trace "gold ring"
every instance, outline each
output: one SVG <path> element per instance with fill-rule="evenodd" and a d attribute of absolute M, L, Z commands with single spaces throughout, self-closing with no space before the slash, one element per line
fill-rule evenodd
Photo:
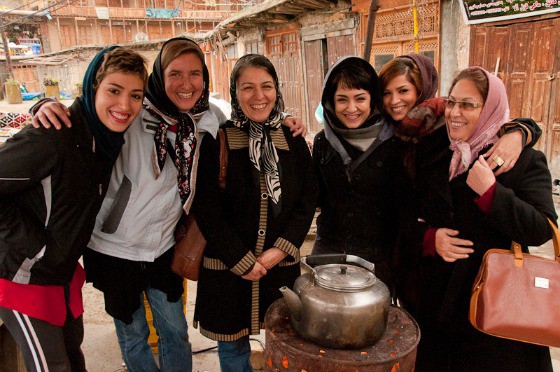
<path fill-rule="evenodd" d="M 499 166 L 497 167 L 501 167 L 504 163 L 504 160 L 498 155 L 495 155 L 493 158 L 494 162 Z"/>

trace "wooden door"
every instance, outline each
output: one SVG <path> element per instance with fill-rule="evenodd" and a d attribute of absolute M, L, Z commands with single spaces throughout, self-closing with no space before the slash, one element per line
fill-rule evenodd
<path fill-rule="evenodd" d="M 86 24 L 78 24 L 78 39 L 80 40 L 80 44 L 83 45 L 89 45 L 94 44 L 94 40 L 93 39 L 94 35 L 94 31 L 92 27 Z"/>
<path fill-rule="evenodd" d="M 147 24 L 148 33 L 149 37 L 149 40 L 158 40 L 163 38 L 161 34 L 160 25 L 158 21 L 149 21 Z"/>
<path fill-rule="evenodd" d="M 339 36 L 327 37 L 328 63 L 328 69 L 340 58 L 344 56 L 352 55 L 356 55 L 355 40 L 354 42 L 355 35 L 348 35 L 344 36 Z"/>
<path fill-rule="evenodd" d="M 560 17 L 536 22 L 520 22 L 508 25 L 488 26 L 475 26 L 472 33 L 470 60 L 470 65 L 479 65 L 494 73 L 498 61 L 498 76 L 503 80 L 507 90 L 510 108 L 510 117 L 531 117 L 536 121 L 543 131 L 543 135 L 535 147 L 546 154 L 554 177 L 560 177 L 560 150 L 555 150 L 560 144 L 560 106 L 558 102 L 560 74 L 556 75 L 560 70 L 560 63 L 558 55 L 560 51 L 560 38 L 556 31 L 560 26 Z"/>
<path fill-rule="evenodd" d="M 76 33 L 75 28 L 73 24 L 60 24 L 60 33 L 61 49 L 68 49 L 76 45 Z"/>
<path fill-rule="evenodd" d="M 99 24 L 101 26 L 100 28 L 102 32 L 102 40 L 103 45 L 107 45 L 114 44 L 113 38 L 111 34 L 111 29 L 112 29 L 108 22 L 104 22 Z"/>
<path fill-rule="evenodd" d="M 121 21 L 117 21 L 112 24 L 112 31 L 114 43 L 117 44 L 123 43 L 127 41 L 126 38 L 125 29 L 124 29 Z"/>
<path fill-rule="evenodd" d="M 543 132 L 542 139 L 537 144 L 536 148 L 544 152 L 551 159 L 553 143 L 546 140 L 549 137 L 548 132 L 553 130 L 553 123 L 549 121 L 549 116 L 551 108 L 552 82 L 549 78 L 554 72 L 553 68 L 554 58 L 560 50 L 558 50 L 554 53 L 558 31 L 553 25 L 558 22 L 552 20 L 544 22 L 537 22 L 532 24 L 532 32 L 530 41 L 531 59 L 527 90 L 526 101 L 523 112 L 524 116 L 530 116 L 538 123 Z"/>
<path fill-rule="evenodd" d="M 504 54 L 501 58 L 507 66 L 507 74 L 509 75 L 504 82 L 509 96 L 509 100 L 511 111 L 510 117 L 526 117 L 530 116 L 531 112 L 529 105 L 531 92 L 527 88 L 531 83 L 530 69 L 532 58 L 532 49 L 530 48 L 532 25 L 523 23 L 516 25 L 517 27 L 509 26 L 510 30 L 510 37 L 509 37 L 511 48 L 509 54 Z M 498 45 L 490 44 L 491 48 L 500 49 Z"/>
<path fill-rule="evenodd" d="M 315 118 L 315 111 L 321 100 L 323 82 L 326 68 L 324 59 L 325 55 L 324 47 L 325 43 L 325 39 L 320 39 L 318 40 L 308 41 L 304 42 L 304 47 L 306 71 L 306 91 L 307 97 L 306 101 L 308 114 L 307 115 L 308 130 L 311 132 L 316 133 L 323 129 L 322 127 Z"/>
<path fill-rule="evenodd" d="M 560 178 L 560 37 L 557 32 L 560 28 L 560 18 L 556 18 L 552 23 L 552 30 L 557 30 L 553 33 L 555 37 L 555 43 L 551 39 L 550 48 L 552 56 L 552 71 L 548 77 L 551 87 L 548 102 L 548 125 L 549 129 L 547 134 L 546 141 L 549 146 L 546 152 L 553 178 Z"/>
<path fill-rule="evenodd" d="M 289 32 L 289 33 L 267 36 L 266 42 L 267 56 L 273 64 L 277 72 L 280 88 L 285 105 L 285 112 L 301 118 L 304 112 L 301 92 L 303 84 L 303 78 L 301 73 L 297 32 Z"/>

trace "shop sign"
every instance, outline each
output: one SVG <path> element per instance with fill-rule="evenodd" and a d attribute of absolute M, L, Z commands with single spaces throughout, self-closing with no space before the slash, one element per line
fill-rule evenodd
<path fill-rule="evenodd" d="M 560 12 L 560 0 L 497 0 L 462 0 L 462 11 L 466 24 L 473 24 L 500 21 L 524 17 L 534 16 L 554 12 Z"/>

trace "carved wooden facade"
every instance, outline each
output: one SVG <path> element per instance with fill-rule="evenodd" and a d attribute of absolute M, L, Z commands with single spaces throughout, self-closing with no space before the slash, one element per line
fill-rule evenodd
<path fill-rule="evenodd" d="M 138 41 L 158 40 L 165 39 L 187 33 L 192 33 L 211 30 L 221 21 L 245 6 L 253 4 L 252 0 L 130 0 L 68 0 L 64 2 L 49 0 L 49 5 L 54 5 L 51 9 L 50 14 L 53 19 L 45 23 L 42 30 L 43 35 L 49 35 L 48 39 L 44 41 L 46 51 L 55 51 L 83 45 L 105 45 Z"/>
<path fill-rule="evenodd" d="M 370 62 L 378 71 L 384 63 L 397 56 L 415 52 L 415 43 L 419 45 L 419 52 L 425 54 L 434 60 L 435 65 L 439 67 L 440 17 L 440 8 L 439 1 L 430 0 L 416 1 L 418 32 L 415 38 L 414 33 L 414 15 L 412 1 L 393 0 L 389 3 L 382 1 L 376 16 L 375 25 Z M 356 7 L 361 12 L 361 19 L 359 32 L 361 43 L 360 48 L 363 52 L 368 18 L 367 6 L 370 1 L 358 3 Z"/>

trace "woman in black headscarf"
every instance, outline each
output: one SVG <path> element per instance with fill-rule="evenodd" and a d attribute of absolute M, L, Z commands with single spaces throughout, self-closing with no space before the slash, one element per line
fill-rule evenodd
<path fill-rule="evenodd" d="M 84 270 L 78 262 L 90 238 L 98 211 L 108 186 L 111 170 L 124 142 L 123 133 L 141 111 L 147 72 L 144 59 L 133 50 L 111 47 L 100 51 L 91 62 L 83 81 L 83 93 L 70 107 L 72 126 L 61 131 L 28 127 L 0 146 L 0 221 L 0 316 L 22 351 L 28 371 L 62 370 L 85 371 L 85 362 L 80 347 L 83 337 L 81 289 L 85 278 Z"/>
<path fill-rule="evenodd" d="M 197 299 L 194 319 L 204 336 L 217 340 L 221 371 L 251 371 L 249 335 L 259 333 L 267 307 L 280 296 L 279 288 L 285 285 L 291 287 L 299 274 L 299 249 L 309 229 L 315 208 L 316 194 L 316 180 L 312 165 L 309 148 L 303 138 L 291 136 L 289 129 L 282 124 L 283 99 L 278 87 L 278 78 L 272 63 L 265 56 L 250 54 L 237 60 L 231 77 L 232 117 L 226 126 L 229 151 L 225 191 L 220 191 L 218 184 L 219 162 L 219 143 L 208 136 L 203 139 L 197 179 L 197 193 L 192 209 L 207 242 L 197 290 Z"/>
<path fill-rule="evenodd" d="M 315 138 L 313 149 L 313 158 L 319 177 L 320 192 L 319 205 L 321 212 L 317 220 L 317 232 L 313 254 L 342 253 L 356 255 L 375 264 L 377 276 L 391 288 L 392 282 L 391 262 L 400 218 L 400 198 L 406 177 L 402 163 L 402 142 L 393 135 L 394 126 L 382 117 L 382 100 L 379 79 L 372 66 L 366 61 L 358 57 L 345 57 L 336 62 L 326 76 L 321 100 L 324 110 L 325 128 Z"/>

